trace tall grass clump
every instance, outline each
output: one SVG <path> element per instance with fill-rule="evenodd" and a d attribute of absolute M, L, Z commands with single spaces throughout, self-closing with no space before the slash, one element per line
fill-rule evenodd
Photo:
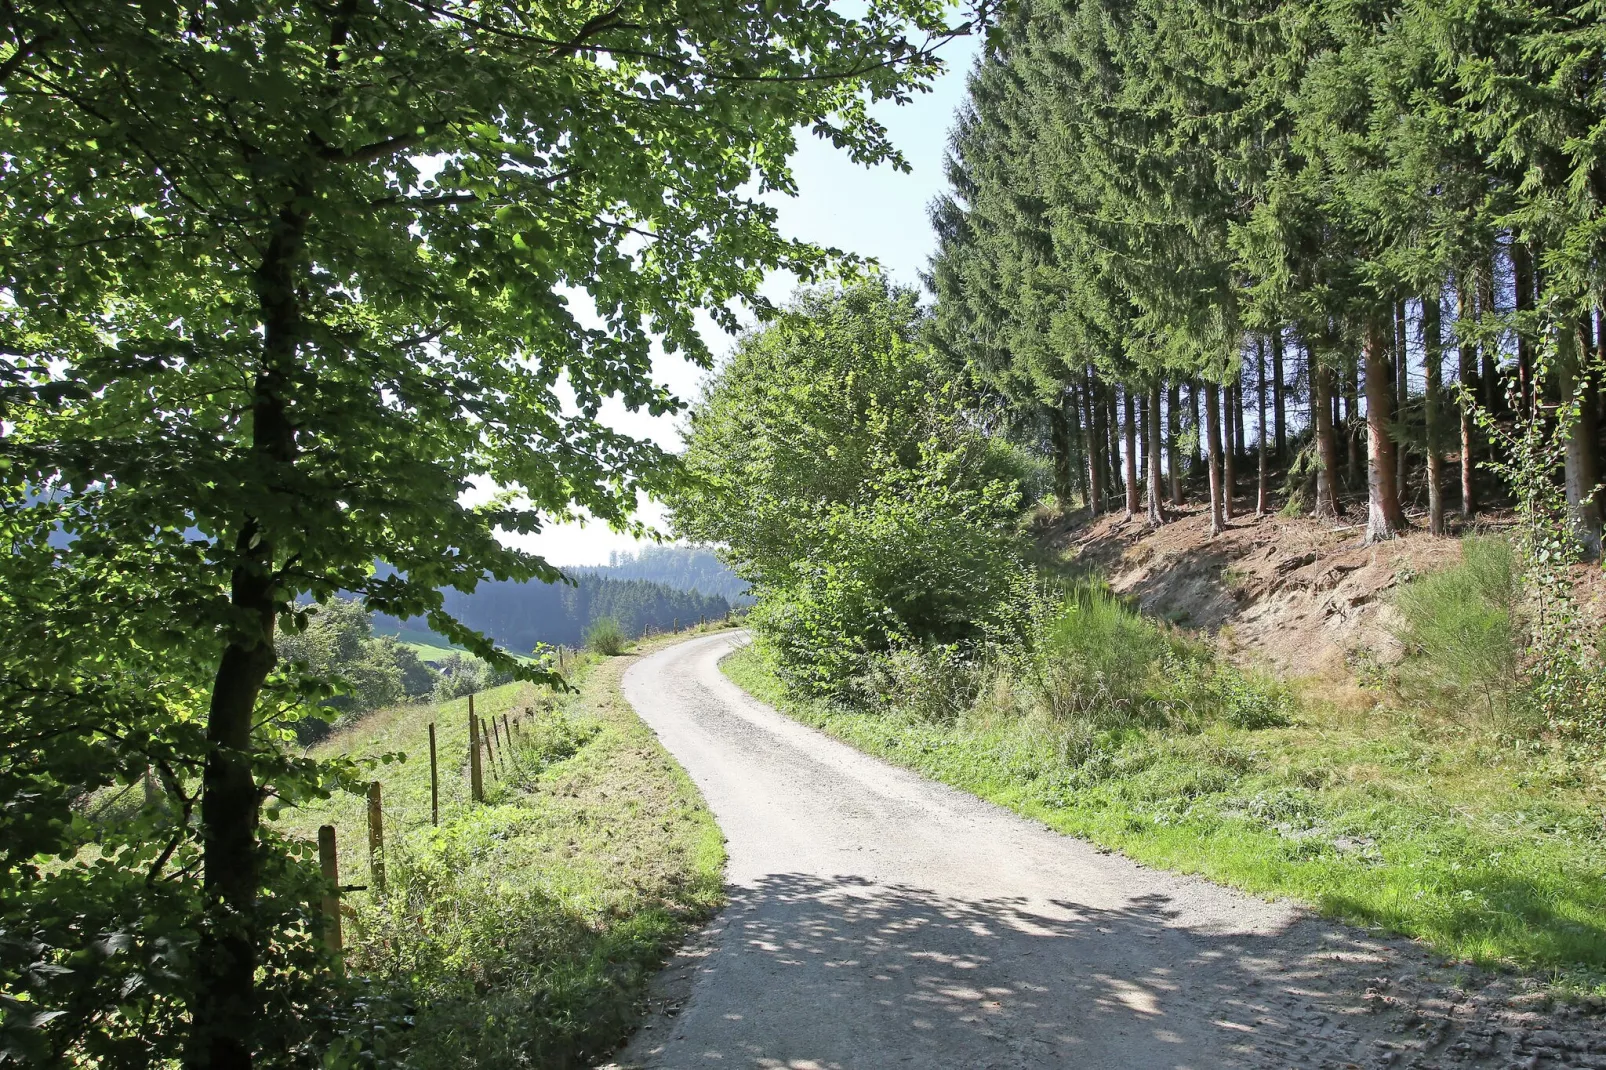
<path fill-rule="evenodd" d="M 1521 563 L 1508 540 L 1494 537 L 1468 537 L 1462 541 L 1462 561 L 1449 568 L 1417 577 L 1401 587 L 1393 601 L 1400 618 L 1394 633 L 1406 652 L 1398 674 L 1401 695 L 1446 713 L 1500 724 L 1508 720 L 1522 682 L 1522 663 L 1527 634 L 1520 614 L 1522 598 Z"/>
<path fill-rule="evenodd" d="M 614 618 L 605 616 L 594 620 L 587 630 L 585 637 L 586 648 L 597 654 L 610 657 L 623 654 L 627 641 L 619 622 Z"/>

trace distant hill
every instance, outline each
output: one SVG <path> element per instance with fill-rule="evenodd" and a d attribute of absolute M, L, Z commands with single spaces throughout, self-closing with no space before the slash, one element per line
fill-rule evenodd
<path fill-rule="evenodd" d="M 566 572 L 576 575 L 589 574 L 617 580 L 643 580 L 664 585 L 680 591 L 696 591 L 706 595 L 720 595 L 735 605 L 745 605 L 751 602 L 746 582 L 730 571 L 710 548 L 699 546 L 646 546 L 638 554 L 611 552 L 609 565 L 566 568 Z"/>
<path fill-rule="evenodd" d="M 592 623 L 602 617 L 613 617 L 628 636 L 638 637 L 649 629 L 662 630 L 726 616 L 732 604 L 725 598 L 638 579 L 621 579 L 575 570 L 573 585 L 532 582 L 494 581 L 481 584 L 471 595 L 453 590 L 445 591 L 445 609 L 463 623 L 495 639 L 499 645 L 516 654 L 528 653 L 538 643 L 579 647 Z M 401 621 L 376 613 L 373 623 L 376 633 L 397 635 L 412 643 L 430 644 L 430 634 L 422 621 Z"/>

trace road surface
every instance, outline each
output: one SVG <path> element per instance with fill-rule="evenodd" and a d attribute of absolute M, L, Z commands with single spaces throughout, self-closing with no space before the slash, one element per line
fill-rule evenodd
<path fill-rule="evenodd" d="M 625 673 L 622 692 L 698 784 L 728 840 L 729 906 L 661 980 L 661 1009 L 617 1059 L 624 1067 L 845 1069 L 854 1068 L 1147 1068 L 1551 1065 L 1511 1060 L 1524 1054 L 1497 990 L 1470 996 L 1408 942 L 1373 937 L 1198 880 L 1151 870 L 851 749 L 758 703 L 721 675 L 716 663 L 745 638 L 726 633 L 681 643 L 644 658 Z"/>

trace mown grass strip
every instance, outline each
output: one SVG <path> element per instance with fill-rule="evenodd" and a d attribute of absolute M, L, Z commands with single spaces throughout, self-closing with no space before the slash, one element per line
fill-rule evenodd
<path fill-rule="evenodd" d="M 487 765 L 487 804 L 471 806 L 466 778 L 467 699 L 380 711 L 319 748 L 360 757 L 405 751 L 408 760 L 377 767 L 384 793 L 388 894 L 351 893 L 347 926 L 349 968 L 373 979 L 374 997 L 363 1040 L 374 1052 L 422 1069 L 589 1066 L 634 1028 L 649 978 L 687 930 L 720 904 L 724 855 L 721 835 L 692 783 L 620 697 L 617 683 L 633 656 L 586 662 L 579 694 L 558 698 L 525 684 L 509 684 L 476 695 L 476 711 L 484 718 L 519 715 L 521 725 Z M 369 873 L 364 799 L 341 795 L 318 806 L 284 814 L 279 829 L 309 839 L 321 823 L 339 829 L 342 881 L 365 884 Z M 442 824 L 431 828 L 427 730 L 431 719 L 437 723 Z"/>
<path fill-rule="evenodd" d="M 1300 899 L 1328 916 L 1420 937 L 1449 958 L 1546 972 L 1565 985 L 1606 993 L 1606 833 L 1599 804 L 1599 771 L 1555 752 L 1521 753 L 1428 723 L 1371 723 L 1362 715 L 1306 704 L 1293 726 L 1251 731 L 1218 724 L 1194 734 L 1135 728 L 1104 734 L 1090 758 L 1058 761 L 1052 724 L 939 722 L 888 712 L 859 712 L 790 695 L 751 647 L 724 660 L 725 674 L 757 698 L 860 749 L 1002 805 L 1059 830 L 1121 851 L 1139 862 L 1205 877 L 1252 893 Z"/>

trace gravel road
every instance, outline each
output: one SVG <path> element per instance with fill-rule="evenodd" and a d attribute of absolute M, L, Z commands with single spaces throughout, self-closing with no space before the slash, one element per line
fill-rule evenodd
<path fill-rule="evenodd" d="M 661 1068 L 966 1068 L 1453 1067 L 1606 1066 L 1606 1035 L 1599 1020 L 1570 1009 L 1544 1010 L 1518 980 L 1442 963 L 1411 944 L 1320 921 L 1287 904 L 1265 902 L 1199 880 L 1154 871 L 857 752 L 758 703 L 722 676 L 716 663 L 743 640 L 738 632 L 682 642 L 645 658 L 624 674 L 623 694 L 697 782 L 728 839 L 729 906 L 660 978 L 654 1014 L 614 1065 Z"/>

